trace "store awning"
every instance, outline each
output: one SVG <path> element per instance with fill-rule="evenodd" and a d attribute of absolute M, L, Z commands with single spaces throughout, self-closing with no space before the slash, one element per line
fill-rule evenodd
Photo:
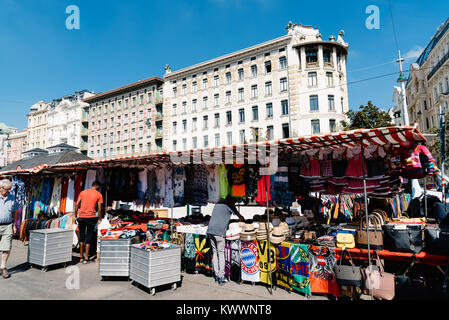
<path fill-rule="evenodd" d="M 56 164 L 47 166 L 40 168 L 32 168 L 36 172 L 30 171 L 5 172 L 1 174 L 52 172 L 72 170 L 79 170 L 98 167 L 129 166 L 149 165 L 162 166 L 173 163 L 173 159 L 178 159 L 182 156 L 189 159 L 204 159 L 203 155 L 212 155 L 222 152 L 222 159 L 233 157 L 240 159 L 248 160 L 250 154 L 263 150 L 269 153 L 271 148 L 277 147 L 279 152 L 287 152 L 295 150 L 300 150 L 317 149 L 325 147 L 329 147 L 335 149 L 342 147 L 352 147 L 359 145 L 363 142 L 365 146 L 375 145 L 382 146 L 390 144 L 397 145 L 401 143 L 422 141 L 426 143 L 426 139 L 422 134 L 415 126 L 396 126 L 391 127 L 368 129 L 360 129 L 335 133 L 283 139 L 279 140 L 258 142 L 244 145 L 239 145 L 211 148 L 150 154 L 108 158 L 100 160 L 84 160 L 73 162 Z"/>

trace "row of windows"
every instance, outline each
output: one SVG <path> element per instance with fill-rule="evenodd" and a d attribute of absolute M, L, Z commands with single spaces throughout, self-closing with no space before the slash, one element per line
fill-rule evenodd
<path fill-rule="evenodd" d="M 130 101 L 131 103 L 131 107 L 136 107 L 137 105 L 137 100 L 138 101 L 140 106 L 141 105 L 147 103 L 153 103 L 154 101 L 153 92 L 149 92 L 146 94 L 142 94 L 138 97 L 139 101 L 136 97 L 132 97 L 131 100 L 128 98 L 125 99 L 123 95 L 121 100 L 124 100 L 124 107 L 129 109 L 130 105 Z M 122 109 L 122 102 L 123 101 L 119 100 L 115 102 L 110 102 L 110 105 L 108 104 L 103 105 L 103 108 L 97 104 L 95 105 L 97 106 L 92 108 L 92 112 L 93 114 L 97 113 L 97 115 L 101 115 L 102 109 L 105 114 L 111 111 L 117 111 Z M 161 98 L 162 96 L 162 92 L 160 89 L 159 94 Z"/>
<path fill-rule="evenodd" d="M 312 87 L 316 87 L 318 85 L 317 78 L 317 72 L 309 72 L 308 75 L 308 86 Z M 326 72 L 326 85 L 330 87 L 334 86 L 333 77 L 333 73 L 331 72 Z"/>
<path fill-rule="evenodd" d="M 318 111 L 319 109 L 319 100 L 318 95 L 310 95 L 309 98 L 310 111 Z M 335 100 L 334 95 L 328 95 L 327 97 L 328 111 L 336 111 L 335 106 Z M 341 111 L 343 114 L 344 110 L 344 101 L 343 97 L 341 97 L 340 102 Z"/>
<path fill-rule="evenodd" d="M 272 70 L 272 65 L 270 60 L 264 61 L 264 68 L 265 74 L 270 74 Z M 285 56 L 279 57 L 279 69 L 287 69 L 287 61 Z M 245 79 L 245 72 L 244 68 L 239 68 L 237 71 L 237 78 L 240 82 Z M 250 68 L 251 77 L 256 77 L 258 74 L 258 69 L 257 65 L 253 64 Z M 225 73 L 225 83 L 230 84 L 232 80 L 232 73 L 229 71 Z M 214 75 L 213 82 L 213 86 L 216 87 L 220 85 L 220 79 L 219 75 Z M 198 90 L 198 81 L 192 81 L 191 88 L 191 92 L 194 93 Z M 202 79 L 202 89 L 208 89 L 209 83 L 208 77 L 207 78 Z M 182 84 L 181 89 L 181 94 L 187 94 L 187 84 Z M 173 96 L 176 97 L 178 93 L 178 87 L 174 86 L 173 89 Z M 203 75 L 207 75 L 206 71 Z M 219 71 L 216 68 L 215 71 Z M 197 78 L 194 75 L 193 78 Z M 173 83 L 177 83 L 174 80 Z"/>
<path fill-rule="evenodd" d="M 239 131 L 239 136 L 238 142 L 241 144 L 248 143 L 247 139 L 249 138 L 253 141 L 272 140 L 274 139 L 274 126 L 271 125 L 266 128 L 265 136 L 262 128 L 256 128 L 250 133 L 251 137 L 248 137 L 247 132 L 243 129 Z M 226 132 L 226 143 L 222 143 L 219 132 L 214 135 L 215 141 L 215 147 L 219 147 L 225 144 L 228 145 L 233 145 L 233 135 L 232 131 Z M 289 123 L 282 123 L 282 138 L 287 138 L 290 136 L 289 131 Z M 204 134 L 202 147 L 205 148 L 209 147 L 209 136 Z M 197 150 L 198 146 L 198 137 L 192 137 L 192 148 Z M 178 151 L 178 140 L 173 140 L 172 145 L 173 151 Z M 187 138 L 182 138 L 182 150 L 187 150 Z"/>
<path fill-rule="evenodd" d="M 320 124 L 320 120 L 318 119 L 312 119 L 311 122 L 312 133 L 313 135 L 321 133 Z M 337 128 L 336 127 L 336 120 L 334 119 L 329 119 L 329 128 L 330 132 L 336 132 Z"/>
<path fill-rule="evenodd" d="M 103 156 L 104 158 L 108 156 L 110 157 L 114 155 L 127 154 L 128 154 L 128 146 L 124 146 L 123 148 L 119 147 L 115 147 L 115 154 L 114 152 L 114 148 L 109 148 L 109 153 L 107 149 L 103 149 Z M 135 154 L 136 152 L 142 153 L 147 152 L 145 153 L 150 153 L 151 145 L 150 143 L 147 143 L 146 147 L 146 151 L 144 148 L 144 144 L 139 144 L 138 147 L 137 151 L 136 149 L 136 145 L 131 145 L 130 148 L 131 154 Z M 97 150 L 97 158 L 101 157 L 101 150 Z M 90 157 L 93 158 L 95 154 L 93 150 L 90 153 Z"/>
<path fill-rule="evenodd" d="M 257 85 L 251 85 L 251 99 L 258 98 L 259 94 L 258 87 Z M 287 78 L 281 78 L 280 81 L 280 88 L 281 92 L 286 92 L 288 88 L 287 85 Z M 270 81 L 265 83 L 265 95 L 268 96 L 272 95 L 272 82 Z M 243 102 L 245 96 L 244 92 L 244 88 L 239 88 L 238 91 L 237 102 Z M 214 94 L 213 101 L 213 106 L 215 107 L 219 106 L 220 102 L 220 95 L 218 94 Z M 225 104 L 231 104 L 231 91 L 226 91 L 225 98 Z M 203 104 L 202 108 L 207 109 L 208 107 L 209 99 L 208 95 L 202 98 Z M 192 112 L 197 111 L 198 103 L 198 99 L 192 99 Z M 187 102 L 183 100 L 182 105 L 182 113 L 187 113 Z M 172 115 L 177 115 L 177 104 L 172 104 Z"/>
<path fill-rule="evenodd" d="M 449 78 L 447 77 L 446 76 L 444 83 L 445 81 L 445 90 L 443 90 L 443 82 L 440 82 L 438 87 L 434 87 L 434 100 L 437 101 L 438 99 L 438 89 L 439 87 L 439 94 L 441 94 L 449 92 Z"/>
<path fill-rule="evenodd" d="M 137 121 L 143 121 L 144 119 L 144 112 L 142 109 L 139 113 L 138 118 L 137 117 L 137 113 L 135 112 L 131 113 L 131 115 L 130 119 L 129 119 L 128 114 L 124 114 L 124 119 L 120 116 L 114 117 L 112 117 L 108 119 L 100 120 L 97 121 L 97 126 L 95 126 L 96 122 L 91 122 L 91 129 L 95 128 L 96 130 L 112 128 L 115 126 L 119 126 L 128 124 L 129 120 L 132 123 L 133 123 Z M 146 112 L 147 119 L 151 119 L 151 109 L 147 109 L 147 114 Z M 102 125 L 103 122 L 103 127 Z"/>
<path fill-rule="evenodd" d="M 254 105 L 251 109 L 252 121 L 259 121 L 259 107 Z M 284 99 L 281 103 L 281 115 L 288 115 L 289 112 L 288 101 Z M 269 102 L 266 106 L 266 119 L 273 119 L 273 104 Z M 245 109 L 241 108 L 238 112 L 239 123 L 244 123 L 246 120 L 246 116 Z M 225 120 L 227 125 L 232 125 L 232 110 L 228 110 L 230 111 L 226 111 L 226 116 Z M 214 128 L 220 127 L 220 113 L 214 113 Z M 209 116 L 204 114 L 203 119 L 203 129 L 208 129 L 208 124 Z M 194 117 L 192 120 L 192 131 L 197 130 L 197 126 L 198 118 Z M 183 133 L 187 132 L 187 119 L 183 119 L 182 123 Z M 178 121 L 172 122 L 173 134 L 177 134 L 177 127 Z"/>
<path fill-rule="evenodd" d="M 121 136 L 122 131 L 117 131 L 115 135 L 114 136 L 114 132 L 110 132 L 109 135 L 105 133 L 104 135 L 103 133 L 103 140 L 101 140 L 101 135 L 93 136 L 90 137 L 90 145 L 93 146 L 96 144 L 99 145 L 102 143 L 104 144 L 111 143 L 118 143 L 122 141 L 125 142 L 129 139 L 133 140 L 137 138 L 141 140 L 144 136 L 144 131 L 146 130 L 142 127 L 141 127 L 136 130 L 135 128 L 131 129 L 130 134 L 129 136 L 129 132 L 127 129 L 123 131 L 123 137 Z M 151 135 L 150 134 L 150 130 L 149 128 L 145 131 L 147 131 L 147 136 Z M 138 134 L 138 136 L 135 135 Z"/>

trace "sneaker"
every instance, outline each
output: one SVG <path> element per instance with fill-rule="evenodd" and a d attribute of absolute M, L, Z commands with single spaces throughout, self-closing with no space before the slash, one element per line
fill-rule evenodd
<path fill-rule="evenodd" d="M 4 269 L 1 269 L 1 271 L 3 278 L 7 279 L 8 277 L 9 279 L 10 275 L 7 269 L 6 268 L 2 268 Z"/>
<path fill-rule="evenodd" d="M 224 278 L 220 278 L 218 279 L 218 283 L 220 286 L 224 286 L 225 284 Z"/>
<path fill-rule="evenodd" d="M 222 282 L 227 283 L 228 281 L 229 280 L 225 277 L 221 279 L 224 281 Z"/>

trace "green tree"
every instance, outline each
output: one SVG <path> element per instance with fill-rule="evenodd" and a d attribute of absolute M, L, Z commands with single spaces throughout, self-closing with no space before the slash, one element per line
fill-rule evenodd
<path fill-rule="evenodd" d="M 366 106 L 361 105 L 359 108 L 359 111 L 349 110 L 346 114 L 350 122 L 348 123 L 345 121 L 341 121 L 341 125 L 345 131 L 349 130 L 366 128 L 367 129 L 385 127 L 391 126 L 393 125 L 391 117 L 388 112 L 380 109 L 374 105 L 369 100 Z"/>

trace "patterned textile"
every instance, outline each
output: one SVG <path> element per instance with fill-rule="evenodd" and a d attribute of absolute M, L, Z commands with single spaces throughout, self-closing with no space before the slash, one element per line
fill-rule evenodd
<path fill-rule="evenodd" d="M 245 195 L 245 183 L 247 179 L 248 173 L 248 166 L 246 165 L 240 164 L 236 164 L 228 167 L 228 181 L 231 186 L 231 188 L 232 196 L 237 197 L 244 197 Z"/>
<path fill-rule="evenodd" d="M 246 198 L 252 199 L 256 196 L 257 190 L 257 183 L 260 178 L 259 171 L 259 166 L 250 166 L 248 169 L 248 173 L 245 192 L 246 192 Z"/>
<path fill-rule="evenodd" d="M 208 276 L 212 276 L 213 272 L 212 259 L 212 250 L 209 237 L 202 235 L 195 235 L 195 245 L 196 263 L 195 268 L 198 273 L 202 273 Z"/>
<path fill-rule="evenodd" d="M 331 294 L 338 298 L 340 294 L 334 271 L 334 267 L 337 262 L 335 252 L 335 250 L 327 247 L 311 247 L 308 252 L 309 262 L 310 282 L 311 292 L 316 293 L 322 293 Z"/>
<path fill-rule="evenodd" d="M 13 185 L 11 190 L 11 194 L 13 194 L 15 198 L 15 199 L 19 206 L 25 206 L 27 201 L 25 184 L 21 179 L 14 176 L 12 180 Z"/>
<path fill-rule="evenodd" d="M 275 283 L 276 278 L 275 274 L 276 266 L 276 247 L 272 244 L 270 245 L 270 249 L 268 249 L 268 241 L 257 241 L 259 259 L 260 281 L 267 284 L 270 284 L 270 278 L 272 284 Z M 271 265 L 271 270 L 270 268 Z"/>
<path fill-rule="evenodd" d="M 196 263 L 195 254 L 195 242 L 194 235 L 189 233 L 188 233 L 186 234 L 185 235 L 185 240 L 184 261 L 184 266 L 187 273 L 195 273 L 195 267 Z"/>
<path fill-rule="evenodd" d="M 225 199 L 228 195 L 229 191 L 229 184 L 227 174 L 227 170 L 225 165 L 222 164 L 217 167 L 219 167 L 219 171 L 220 179 L 219 178 L 220 186 L 220 197 L 221 199 Z"/>
<path fill-rule="evenodd" d="M 259 261 L 257 243 L 257 241 L 255 240 L 250 242 L 246 241 L 241 241 L 241 248 L 240 252 L 241 260 L 241 276 L 243 281 L 260 282 Z"/>
<path fill-rule="evenodd" d="M 165 195 L 164 199 L 163 206 L 169 208 L 174 206 L 174 195 L 173 186 L 172 173 L 172 169 L 166 168 L 164 168 L 165 182 Z"/>
<path fill-rule="evenodd" d="M 183 167 L 175 167 L 173 170 L 173 179 L 174 199 L 175 207 L 182 206 L 186 205 L 185 204 L 184 191 L 184 184 L 186 179 L 185 172 Z"/>
<path fill-rule="evenodd" d="M 193 193 L 193 201 L 189 205 L 200 206 L 206 206 L 208 198 L 208 187 L 207 183 L 208 179 L 208 171 L 205 165 L 198 165 L 194 167 Z"/>
<path fill-rule="evenodd" d="M 57 214 L 60 210 L 61 194 L 62 189 L 61 178 L 57 177 L 54 180 L 52 195 L 50 203 L 50 211 Z"/>
<path fill-rule="evenodd" d="M 207 167 L 208 173 L 207 186 L 208 184 L 208 202 L 213 203 L 217 203 L 220 199 L 220 177 L 219 170 L 217 166 L 212 166 L 214 167 Z"/>
<path fill-rule="evenodd" d="M 268 190 L 268 202 L 270 206 L 272 202 L 272 199 L 270 191 L 271 176 L 261 176 L 257 183 L 257 195 L 255 199 L 258 204 L 262 206 L 266 206 L 267 194 L 267 188 Z"/>
<path fill-rule="evenodd" d="M 332 167 L 332 161 L 330 160 L 323 160 L 319 162 L 321 163 L 320 164 L 321 176 L 324 177 L 331 177 L 333 176 Z"/>
<path fill-rule="evenodd" d="M 149 169 L 147 172 L 147 187 L 144 198 L 145 200 L 149 201 L 151 205 L 154 205 L 156 202 L 155 191 L 156 193 L 156 178 L 155 171 Z"/>
<path fill-rule="evenodd" d="M 276 249 L 276 285 L 281 286 L 291 291 L 292 289 L 292 276 L 290 270 L 290 242 L 282 242 Z"/>
<path fill-rule="evenodd" d="M 280 166 L 277 172 L 274 177 L 274 183 L 273 179 L 270 187 L 270 191 L 272 198 L 273 204 L 280 206 L 290 207 L 295 200 L 296 200 L 292 192 L 289 191 L 288 174 L 288 166 Z"/>
<path fill-rule="evenodd" d="M 241 277 L 241 257 L 240 253 L 241 247 L 241 241 L 239 240 L 232 240 L 231 242 L 230 240 L 231 250 L 231 271 L 230 280 L 237 282 L 241 282 L 242 278 Z"/>
<path fill-rule="evenodd" d="M 290 270 L 292 277 L 292 288 L 297 291 L 309 295 L 311 294 L 310 280 L 309 269 L 309 262 L 308 249 L 307 245 L 294 243 L 290 243 Z"/>

